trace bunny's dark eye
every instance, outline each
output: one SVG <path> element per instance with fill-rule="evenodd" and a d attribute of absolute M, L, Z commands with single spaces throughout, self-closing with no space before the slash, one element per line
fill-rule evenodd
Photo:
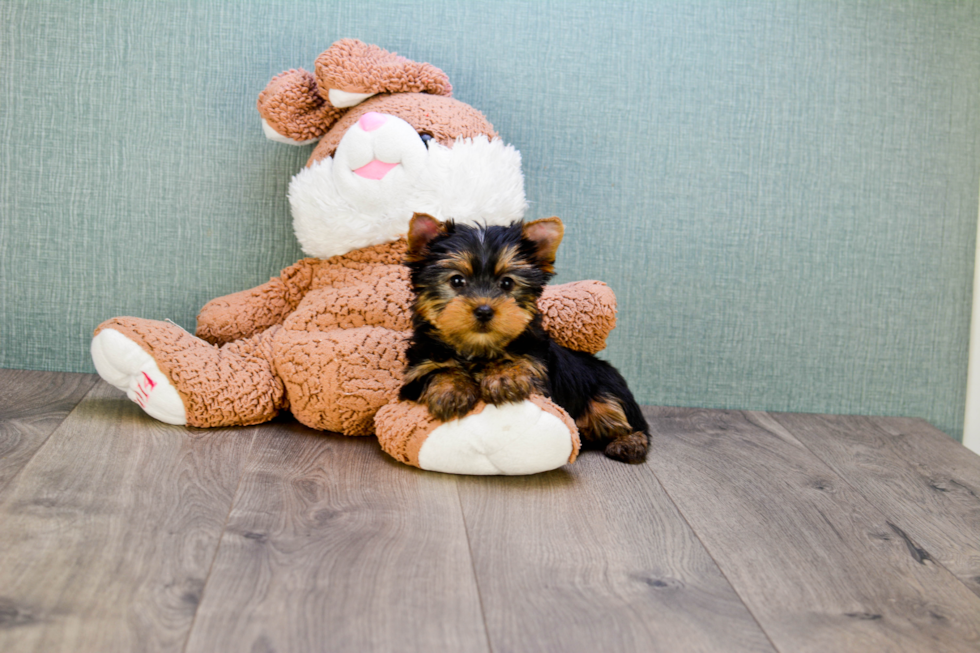
<path fill-rule="evenodd" d="M 425 133 L 419 133 L 420 137 L 427 150 L 429 146 L 429 142 L 433 139 L 432 135 Z"/>
<path fill-rule="evenodd" d="M 512 290 L 514 286 L 514 281 L 509 277 L 504 277 L 499 283 L 500 288 L 506 292 L 508 292 Z"/>
<path fill-rule="evenodd" d="M 466 286 L 466 279 L 461 275 L 458 274 L 451 277 L 449 281 L 451 286 L 455 289 L 460 289 Z"/>

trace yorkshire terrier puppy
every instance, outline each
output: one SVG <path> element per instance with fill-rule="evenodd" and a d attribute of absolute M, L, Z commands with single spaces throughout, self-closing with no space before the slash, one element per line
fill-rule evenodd
<path fill-rule="evenodd" d="M 649 443 L 648 426 L 623 377 L 612 366 L 590 354 L 571 350 L 554 343 L 542 326 L 536 303 L 552 275 L 556 252 L 563 236 L 563 225 L 557 217 L 503 226 L 470 227 L 449 221 L 443 223 L 428 215 L 416 213 L 409 224 L 407 260 L 415 297 L 413 308 L 413 335 L 407 353 L 408 364 L 400 398 L 424 403 L 435 418 L 446 421 L 466 415 L 479 400 L 495 405 L 521 401 L 535 393 L 549 397 L 572 417 L 578 427 L 583 446 L 603 449 L 608 457 L 632 464 L 645 460 Z"/>

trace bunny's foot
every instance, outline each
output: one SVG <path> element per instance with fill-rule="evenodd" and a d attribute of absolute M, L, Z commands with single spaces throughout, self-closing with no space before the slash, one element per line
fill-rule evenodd
<path fill-rule="evenodd" d="M 136 342 L 116 329 L 106 328 L 97 333 L 91 342 L 91 355 L 97 371 L 103 380 L 125 393 L 129 399 L 135 402 L 150 416 L 167 424 L 182 425 L 187 424 L 186 413 L 182 399 L 168 377 L 160 369 L 153 357 Z"/>
<path fill-rule="evenodd" d="M 431 417 L 424 405 L 406 401 L 394 402 L 382 408 L 375 418 L 376 432 L 382 447 L 387 453 L 401 462 L 427 470 L 459 474 L 482 475 L 523 475 L 552 470 L 574 461 L 580 448 L 578 432 L 571 418 L 558 406 L 541 396 L 533 396 L 525 401 L 499 405 L 478 404 L 471 413 L 460 419 L 442 422 Z"/>
<path fill-rule="evenodd" d="M 213 427 L 255 424 L 271 420 L 286 403 L 284 387 L 270 365 L 271 339 L 278 327 L 219 348 L 196 337 L 172 323 L 129 317 L 119 317 L 106 321 L 97 328 L 91 347 L 93 361 L 100 376 L 142 407 L 147 414 L 166 423 L 199 427 Z"/>

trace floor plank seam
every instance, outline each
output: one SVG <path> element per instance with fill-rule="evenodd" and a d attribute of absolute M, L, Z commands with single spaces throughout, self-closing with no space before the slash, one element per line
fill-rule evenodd
<path fill-rule="evenodd" d="M 245 471 L 253 453 L 256 437 L 255 430 L 252 428 L 252 435 L 247 454 L 241 465 L 239 475 L 229 508 L 222 526 L 220 535 L 209 565 L 209 569 L 201 589 L 201 593 L 194 611 L 181 652 L 186 653 L 196 623 L 196 619 L 205 598 L 216 560 L 217 560 L 231 515 L 236 505 Z"/>
<path fill-rule="evenodd" d="M 869 497 L 847 479 L 846 475 L 831 462 L 826 460 L 793 433 L 790 427 L 773 417 L 773 419 L 808 452 L 836 475 L 839 479 L 878 514 L 893 531 L 897 530 L 909 550 L 911 556 L 919 564 L 929 561 L 944 571 L 975 596 L 974 591 L 957 575 L 945 565 L 930 551 L 922 546 L 918 541 L 914 541 L 907 535 L 908 525 L 904 519 L 895 518 L 906 528 L 903 530 L 894 524 L 891 517 L 887 514 Z M 906 458 L 897 452 L 892 452 L 903 461 L 908 462 Z"/>
<path fill-rule="evenodd" d="M 775 651 L 782 651 L 772 639 L 754 612 L 711 551 L 673 497 L 649 464 L 643 464 L 660 486 L 681 518 L 691 531 L 706 553 L 741 603 Z"/>
<path fill-rule="evenodd" d="M 61 430 L 64 424 L 68 419 L 98 386 L 101 381 L 96 375 L 92 375 L 91 384 L 88 390 L 65 415 L 54 429 L 45 437 L 43 441 L 12 476 L 0 485 L 0 498 L 8 487 L 11 487 L 13 483 L 30 464 L 42 449 L 47 446 L 53 436 Z"/>
<path fill-rule="evenodd" d="M 455 480 L 454 485 L 457 495 L 457 500 L 460 510 L 460 515 L 462 520 L 467 543 L 467 547 L 470 558 L 470 562 L 477 594 L 485 636 L 489 652 L 493 653 L 493 647 L 489 635 L 489 628 L 487 621 L 482 592 L 476 568 L 472 545 L 464 508 L 462 502 L 458 480 Z"/>

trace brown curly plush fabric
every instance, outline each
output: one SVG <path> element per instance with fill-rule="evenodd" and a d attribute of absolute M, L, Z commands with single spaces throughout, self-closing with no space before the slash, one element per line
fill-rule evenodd
<path fill-rule="evenodd" d="M 430 433 L 443 423 L 431 416 L 423 405 L 405 401 L 395 401 L 382 407 L 376 414 L 375 423 L 379 441 L 384 451 L 401 462 L 419 468 L 419 452 Z M 567 426 L 572 437 L 572 450 L 568 463 L 574 462 L 580 452 L 581 444 L 578 432 L 573 420 L 562 410 L 550 400 L 539 395 L 534 395 L 528 399 L 543 410 L 557 417 Z M 469 415 L 479 414 L 487 405 L 480 401 Z"/>
<path fill-rule="evenodd" d="M 396 401 L 381 407 L 374 420 L 379 441 L 383 450 L 400 462 L 419 468 L 419 451 L 429 434 L 442 423 L 430 415 L 424 405 L 412 402 L 402 402 Z M 486 405 L 481 402 L 470 414 L 475 414 L 483 410 Z"/>
<path fill-rule="evenodd" d="M 497 136 L 490 123 L 483 114 L 469 105 L 451 98 L 421 94 L 398 94 L 373 97 L 350 109 L 319 142 L 309 160 L 308 165 L 332 155 L 349 127 L 355 124 L 366 113 L 372 111 L 396 116 L 411 124 L 418 132 L 431 134 L 437 142 L 449 147 L 459 138 L 471 138 L 484 135 L 491 140 Z"/>
<path fill-rule="evenodd" d="M 412 61 L 374 45 L 367 44 L 355 39 L 343 39 L 336 42 L 318 57 L 315 64 L 316 76 L 322 97 L 326 98 L 329 89 L 360 93 L 424 93 L 447 96 L 451 95 L 452 87 L 446 74 L 435 66 Z"/>
<path fill-rule="evenodd" d="M 614 292 L 604 282 L 589 280 L 547 287 L 537 305 L 542 315 L 542 324 L 556 342 L 564 347 L 594 354 L 604 349 L 607 335 L 615 328 L 617 307 Z"/>
<path fill-rule="evenodd" d="M 184 404 L 188 425 L 199 427 L 255 424 L 270 420 L 287 405 L 283 383 L 275 373 L 270 360 L 273 352 L 272 342 L 280 327 L 274 327 L 249 339 L 236 342 L 220 349 L 197 338 L 174 324 L 130 317 L 117 317 L 102 323 L 95 331 L 96 335 L 104 329 L 114 329 L 137 344 L 153 357 L 159 368 L 172 382 Z"/>
<path fill-rule="evenodd" d="M 282 329 L 274 340 L 277 353 L 276 370 L 284 382 L 288 396 L 292 398 L 291 411 L 299 421 L 313 428 L 340 432 L 346 435 L 368 435 L 374 432 L 373 419 L 376 411 L 396 396 L 402 382 L 408 333 L 377 327 L 362 327 L 351 329 L 337 329 L 322 333 Z"/>
<path fill-rule="evenodd" d="M 411 294 L 407 269 L 400 265 L 406 250 L 405 240 L 369 247 L 327 259 L 304 258 L 283 270 L 280 275 L 257 287 L 211 300 L 202 309 L 197 318 L 197 336 L 211 343 L 221 344 L 250 336 L 285 320 L 289 315 L 289 328 L 310 330 L 337 327 L 354 327 L 369 324 L 403 330 L 410 328 L 410 319 L 404 315 L 404 307 L 411 305 Z M 301 301 L 311 292 L 315 294 L 299 309 Z"/>
<path fill-rule="evenodd" d="M 319 94 L 315 76 L 304 69 L 293 69 L 276 76 L 259 95 L 257 106 L 260 114 L 275 131 L 296 141 L 303 142 L 321 137 L 347 110 L 335 108 Z"/>
<path fill-rule="evenodd" d="M 451 96 L 451 86 L 445 73 L 430 64 L 411 61 L 381 48 L 352 39 L 345 39 L 337 42 L 319 56 L 315 63 L 315 74 L 301 69 L 292 69 L 275 77 L 260 94 L 257 103 L 258 112 L 275 131 L 296 141 L 303 142 L 319 138 L 328 132 L 341 116 L 363 115 L 364 111 L 333 107 L 328 99 L 329 89 L 361 93 L 410 94 L 426 94 L 432 96 Z M 332 154 L 348 125 L 355 123 L 356 118 L 341 127 L 330 150 Z M 446 133 L 431 133 L 434 137 L 447 145 Z M 453 125 L 435 122 L 431 124 L 449 128 Z M 489 125 L 478 111 L 481 122 Z M 471 111 L 476 111 L 466 105 L 457 103 Z"/>

